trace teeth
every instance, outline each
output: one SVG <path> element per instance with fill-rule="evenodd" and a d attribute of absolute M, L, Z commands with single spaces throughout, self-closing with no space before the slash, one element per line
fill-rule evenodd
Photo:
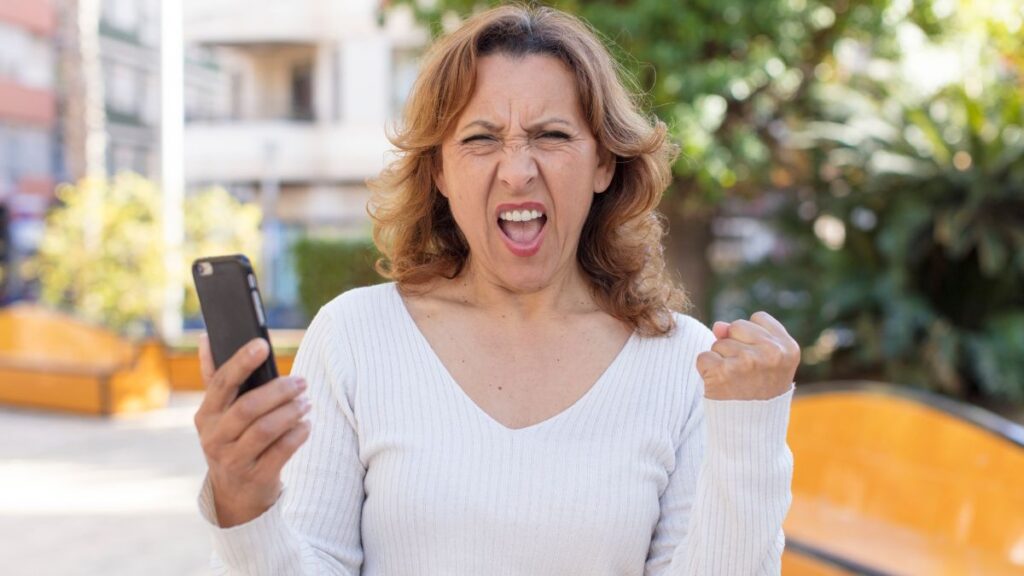
<path fill-rule="evenodd" d="M 542 212 L 535 210 L 516 210 L 514 211 L 507 211 L 500 213 L 499 218 L 502 220 L 517 221 L 515 222 L 524 221 L 540 218 L 543 214 Z"/>

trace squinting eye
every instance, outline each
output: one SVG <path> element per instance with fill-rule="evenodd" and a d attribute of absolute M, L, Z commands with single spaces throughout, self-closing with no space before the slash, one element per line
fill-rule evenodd
<path fill-rule="evenodd" d="M 491 142 L 495 141 L 494 137 L 489 135 L 480 134 L 476 135 L 470 136 L 462 140 L 461 143 L 465 144 L 474 143 L 482 143 Z"/>
<path fill-rule="evenodd" d="M 565 140 L 570 139 L 568 135 L 562 132 L 556 131 L 550 131 L 548 132 L 544 132 L 540 134 L 540 137 L 546 139 L 561 140 Z"/>

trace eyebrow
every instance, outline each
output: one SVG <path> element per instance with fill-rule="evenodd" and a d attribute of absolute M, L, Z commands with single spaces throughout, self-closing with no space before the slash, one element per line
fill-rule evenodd
<path fill-rule="evenodd" d="M 569 127 L 575 126 L 567 120 L 557 117 L 551 118 L 544 118 L 525 127 L 528 130 L 534 130 L 544 125 L 551 124 L 562 124 Z M 478 119 L 470 122 L 461 128 L 460 132 L 475 126 L 479 126 L 489 131 L 496 132 L 501 130 L 501 126 L 484 119 Z"/>

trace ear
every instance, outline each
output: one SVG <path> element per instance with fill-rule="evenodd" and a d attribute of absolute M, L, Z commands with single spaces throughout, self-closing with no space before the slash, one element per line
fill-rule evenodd
<path fill-rule="evenodd" d="M 434 173 L 433 177 L 435 185 L 441 194 L 446 198 L 448 198 L 447 189 L 447 184 L 443 168 L 443 164 L 439 158 L 435 163 Z"/>
<path fill-rule="evenodd" d="M 616 156 L 609 151 L 601 147 L 598 153 L 599 157 L 599 162 L 595 172 L 594 185 L 596 194 L 605 192 L 608 188 L 614 176 L 616 165 Z"/>

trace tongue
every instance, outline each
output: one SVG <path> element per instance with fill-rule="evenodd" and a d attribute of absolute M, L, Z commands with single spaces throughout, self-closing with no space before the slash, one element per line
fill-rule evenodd
<path fill-rule="evenodd" d="M 512 240 L 517 243 L 524 244 L 528 244 L 534 240 L 540 232 L 542 225 L 542 218 L 536 218 L 531 220 L 518 222 L 514 221 L 499 220 L 499 225 L 506 235 Z"/>

